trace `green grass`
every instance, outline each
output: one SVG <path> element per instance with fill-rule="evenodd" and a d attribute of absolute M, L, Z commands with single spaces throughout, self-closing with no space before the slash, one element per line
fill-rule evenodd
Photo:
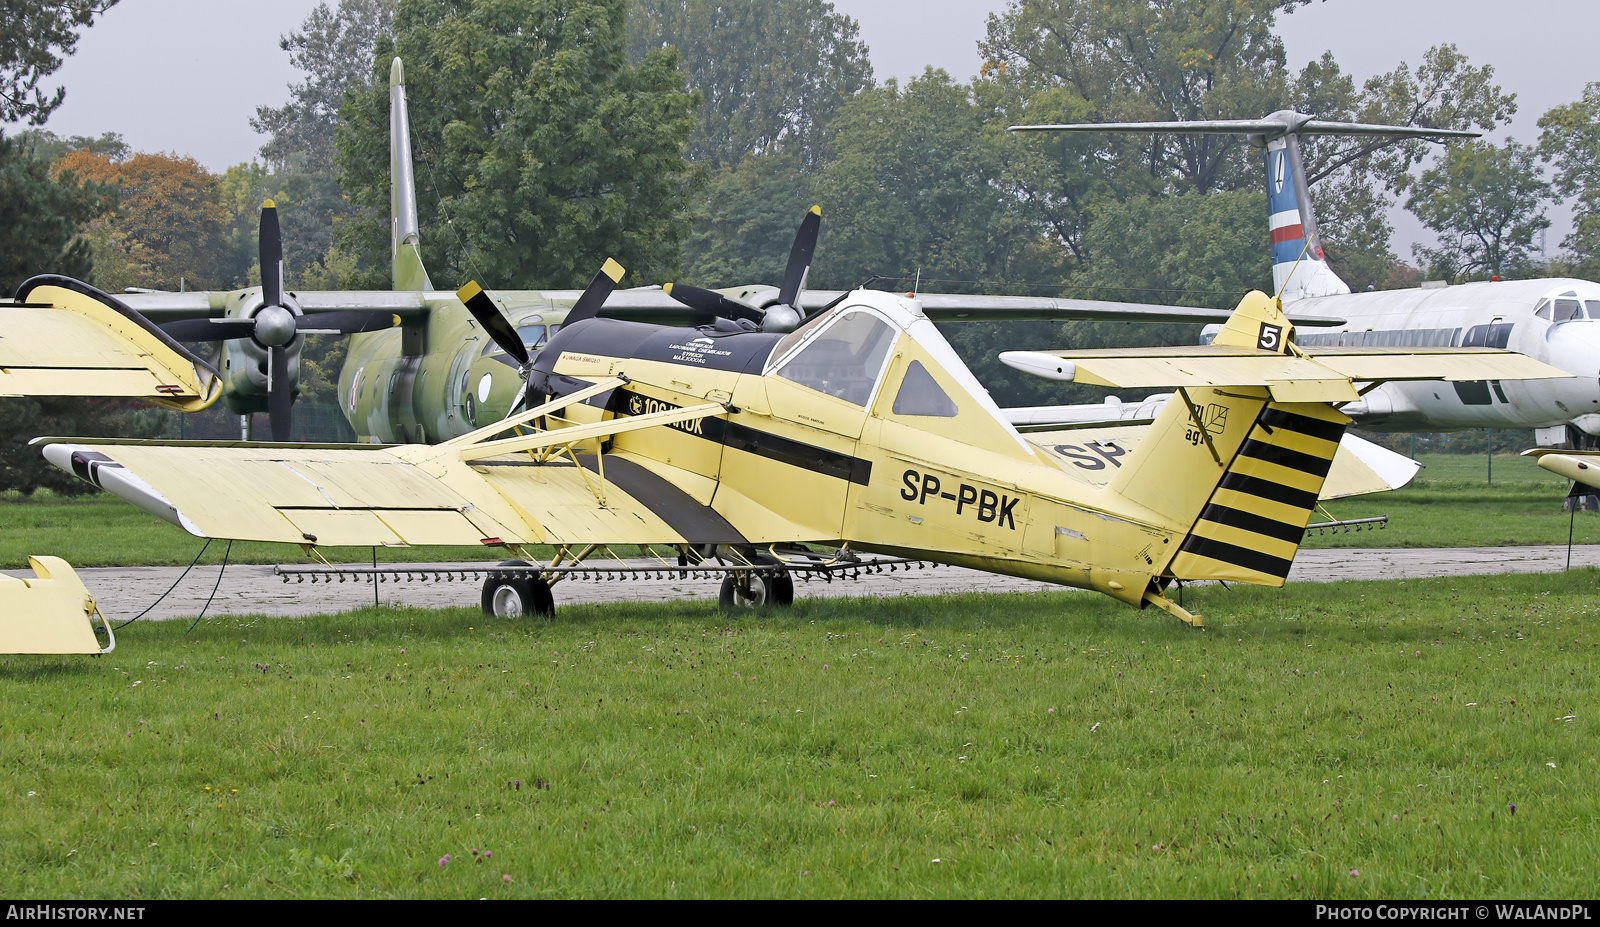
<path fill-rule="evenodd" d="M 1326 513 L 1343 520 L 1387 514 L 1390 518 L 1387 529 L 1307 535 L 1305 548 L 1371 548 L 1559 545 L 1567 543 L 1570 526 L 1574 544 L 1600 544 L 1600 513 L 1578 513 L 1574 520 L 1561 507 L 1570 482 L 1538 467 L 1531 458 L 1502 454 L 1494 457 L 1494 483 L 1487 482 L 1487 455 L 1438 455 L 1418 455 L 1425 467 L 1411 484 L 1396 492 L 1375 494 L 1325 504 Z M 1316 513 L 1311 521 L 1325 521 L 1324 513 Z"/>
<path fill-rule="evenodd" d="M 1277 898 L 1580 897 L 1591 892 L 1600 795 L 1593 789 L 1600 732 L 1595 570 L 1556 575 L 1190 590 L 1188 605 L 1209 618 L 1205 632 L 1089 594 L 803 601 L 788 610 L 732 620 L 697 604 L 563 608 L 555 623 L 486 623 L 474 611 L 373 611 L 304 620 L 218 619 L 186 636 L 181 622 L 129 626 L 108 658 L 10 657 L 0 667 L 8 709 L 0 722 L 0 858 L 10 895 L 47 898 L 290 897 L 1273 897 Z"/>

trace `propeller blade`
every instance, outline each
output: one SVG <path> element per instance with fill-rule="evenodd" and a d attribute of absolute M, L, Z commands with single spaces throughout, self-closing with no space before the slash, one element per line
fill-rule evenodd
<path fill-rule="evenodd" d="M 797 232 L 785 272 L 778 299 L 779 304 L 796 307 L 807 277 L 820 234 L 820 206 L 813 206 L 803 220 Z"/>
<path fill-rule="evenodd" d="M 290 441 L 292 406 L 291 386 L 288 370 L 289 352 L 283 347 L 270 347 L 268 410 L 272 441 L 282 443 Z"/>
<path fill-rule="evenodd" d="M 367 310 L 342 310 L 303 315 L 296 319 L 296 331 L 301 334 L 337 334 L 344 335 L 381 330 L 401 325 L 401 317 L 390 312 Z"/>
<path fill-rule="evenodd" d="M 595 317 L 625 272 L 624 268 L 613 259 L 608 258 L 600 270 L 568 313 L 563 324 L 570 325 L 577 321 Z"/>
<path fill-rule="evenodd" d="M 675 300 L 693 309 L 731 320 L 744 319 L 760 324 L 764 314 L 758 309 L 714 291 L 687 284 L 676 284 L 668 283 L 663 286 L 663 290 Z"/>
<path fill-rule="evenodd" d="M 197 319 L 183 320 L 160 325 L 161 330 L 176 341 L 193 343 L 198 342 L 217 342 L 251 337 L 255 330 L 255 322 L 251 319 Z"/>
<path fill-rule="evenodd" d="M 460 289 L 457 294 L 474 317 L 501 348 L 523 365 L 530 361 L 526 347 L 490 297 L 474 280 Z"/>
<path fill-rule="evenodd" d="M 259 252 L 264 306 L 277 306 L 282 304 L 283 282 L 283 254 L 280 228 L 275 203 L 268 198 L 263 205 L 260 219 Z"/>

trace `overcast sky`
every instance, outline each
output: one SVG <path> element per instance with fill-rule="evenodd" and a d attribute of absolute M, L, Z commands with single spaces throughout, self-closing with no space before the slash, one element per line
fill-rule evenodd
<path fill-rule="evenodd" d="M 50 86 L 65 85 L 69 96 L 46 127 L 62 136 L 119 132 L 135 149 L 191 155 L 215 172 L 255 156 L 263 140 L 247 123 L 258 105 L 280 105 L 287 97 L 287 84 L 300 78 L 278 46 L 279 36 L 299 26 L 318 0 L 275 0 L 269 4 L 236 0 L 121 0 L 79 42 L 77 53 L 54 76 Z M 1409 61 L 1414 67 L 1428 47 L 1454 42 L 1473 64 L 1491 64 L 1502 87 L 1517 94 L 1519 113 L 1508 133 L 1522 142 L 1537 141 L 1537 119 L 1550 107 L 1578 99 L 1586 82 L 1600 81 L 1600 66 L 1587 48 L 1600 28 L 1600 4 L 1593 0 L 1519 0 L 1514 5 L 1494 0 L 1322 0 L 1279 19 L 1292 70 L 1330 50 L 1343 69 L 1359 81 Z M 959 81 L 973 77 L 981 63 L 976 49 L 990 15 L 1008 7 L 1006 0 L 834 0 L 835 9 L 858 19 L 879 79 L 914 77 L 929 65 L 943 68 Z M 1398 217 L 1396 248 L 1407 258 L 1409 242 L 1423 232 L 1409 217 Z M 1568 220 L 1562 209 L 1549 243 L 1554 252 Z"/>

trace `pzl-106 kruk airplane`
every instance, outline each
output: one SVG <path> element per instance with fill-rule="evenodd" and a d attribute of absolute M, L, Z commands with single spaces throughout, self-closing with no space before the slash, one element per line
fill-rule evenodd
<path fill-rule="evenodd" d="M 756 606 L 792 600 L 791 553 L 811 544 L 962 566 L 1095 590 L 1140 608 L 1153 604 L 1188 623 L 1201 623 L 1167 595 L 1174 582 L 1215 579 L 1282 585 L 1349 419 L 1336 406 L 1360 398 L 1352 381 L 1510 379 L 1561 375 L 1526 357 L 1490 349 L 1330 348 L 1311 354 L 1296 347 L 1294 327 L 1271 296 L 1249 293 L 1210 346 L 1036 353 L 1010 359 L 1051 378 L 1122 387 L 1169 386 L 1177 391 L 1134 447 L 1089 431 L 1022 435 L 993 403 L 913 298 L 856 289 L 783 334 L 735 324 L 689 329 L 572 314 L 525 368 L 528 411 L 436 446 L 184 446 L 41 438 L 48 460 L 199 536 L 299 543 L 306 547 L 478 543 L 522 552 L 523 545 L 550 544 L 559 551 L 552 562 L 490 577 L 482 600 L 496 614 L 552 613 L 551 568 L 618 545 L 666 545 L 696 564 L 710 556 L 755 568 L 728 573 L 722 601 Z"/>

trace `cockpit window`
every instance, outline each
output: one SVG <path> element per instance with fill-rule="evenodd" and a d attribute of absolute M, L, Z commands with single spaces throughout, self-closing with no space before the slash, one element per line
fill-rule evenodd
<path fill-rule="evenodd" d="M 534 324 L 532 325 L 522 325 L 517 328 L 517 334 L 524 344 L 529 347 L 535 347 L 543 344 L 546 338 L 546 328 L 542 325 Z"/>
<path fill-rule="evenodd" d="M 893 328 L 869 311 L 851 311 L 838 318 L 777 371 L 778 376 L 862 407 L 870 400 L 896 334 Z"/>
<path fill-rule="evenodd" d="M 1554 301 L 1552 318 L 1553 322 L 1561 322 L 1576 318 L 1582 318 L 1582 310 L 1580 302 L 1576 299 L 1560 298 Z"/>
<path fill-rule="evenodd" d="M 908 369 L 892 406 L 894 414 L 909 416 L 954 417 L 958 414 L 958 408 L 948 395 L 919 361 L 913 361 Z"/>
<path fill-rule="evenodd" d="M 1585 300 L 1584 302 L 1587 318 L 1592 320 L 1596 319 L 1600 319 L 1600 300 Z"/>
<path fill-rule="evenodd" d="M 1535 317 L 1547 320 L 1551 320 L 1551 303 L 1549 299 L 1545 299 L 1540 301 L 1534 312 Z"/>

